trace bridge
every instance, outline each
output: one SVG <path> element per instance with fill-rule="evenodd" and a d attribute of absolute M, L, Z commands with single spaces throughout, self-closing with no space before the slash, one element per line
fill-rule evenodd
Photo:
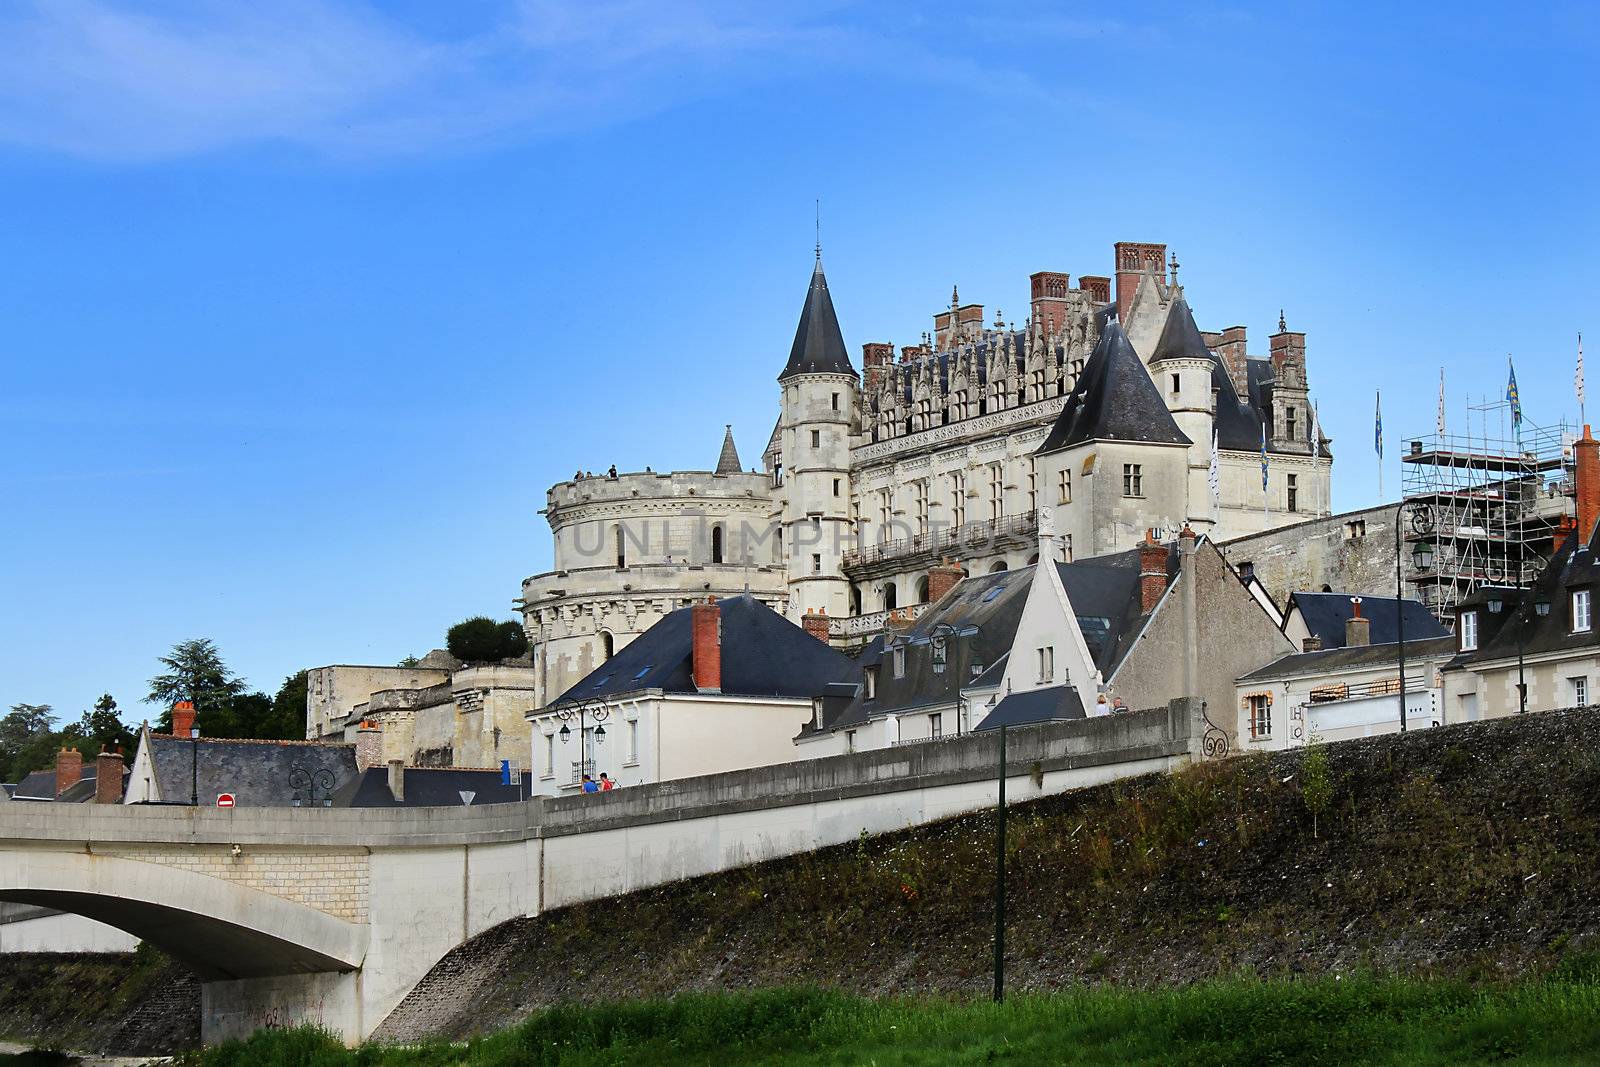
<path fill-rule="evenodd" d="M 208 1044 L 270 1026 L 315 1023 L 354 1043 L 370 1034 L 439 959 L 469 938 L 513 918 L 890 831 L 994 804 L 998 738 L 985 734 L 614 791 L 475 808 L 355 809 L 255 809 L 13 804 L 0 806 L 0 900 L 76 913 L 125 930 L 190 965 L 202 979 L 202 1037 Z M 1178 766 L 1198 755 L 1201 733 L 1197 702 L 1179 700 L 1167 708 L 1015 730 L 1008 746 L 1008 797 L 1018 800 Z"/>

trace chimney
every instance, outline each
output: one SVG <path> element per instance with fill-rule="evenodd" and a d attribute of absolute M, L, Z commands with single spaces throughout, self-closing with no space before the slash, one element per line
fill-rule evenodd
<path fill-rule="evenodd" d="M 387 762 L 387 784 L 393 798 L 396 802 L 404 802 L 405 796 L 404 791 L 405 769 L 404 761 L 399 759 L 392 759 Z"/>
<path fill-rule="evenodd" d="M 1302 641 L 1302 652 L 1316 652 L 1322 650 L 1322 642 L 1319 636 L 1314 635 L 1306 637 Z"/>
<path fill-rule="evenodd" d="M 1111 278 L 1102 276 L 1080 276 L 1079 287 L 1096 306 L 1107 304 L 1111 303 Z"/>
<path fill-rule="evenodd" d="M 1247 329 L 1243 326 L 1230 326 L 1218 333 L 1206 333 L 1201 336 L 1221 360 L 1234 387 L 1235 392 L 1242 398 L 1248 398 L 1249 393 L 1248 382 Z"/>
<path fill-rule="evenodd" d="M 966 571 L 961 565 L 945 558 L 939 565 L 929 568 L 928 575 L 928 600 L 930 604 L 937 603 L 966 576 Z"/>
<path fill-rule="evenodd" d="M 1146 615 L 1153 611 L 1163 595 L 1167 585 L 1167 571 L 1168 551 L 1165 546 L 1155 542 L 1152 530 L 1147 530 L 1146 539 L 1140 546 L 1141 613 Z"/>
<path fill-rule="evenodd" d="M 721 689 L 721 627 L 720 608 L 714 597 L 708 597 L 706 601 L 691 606 L 692 643 L 691 654 L 691 675 L 697 690 L 703 693 L 719 693 Z"/>
<path fill-rule="evenodd" d="M 64 748 L 58 752 L 56 763 L 56 773 L 55 794 L 57 798 L 81 779 L 82 755 L 76 749 Z"/>
<path fill-rule="evenodd" d="M 1041 271 L 1030 276 L 1031 303 L 1031 320 L 1042 326 L 1046 334 L 1058 332 L 1065 327 L 1070 276 L 1066 273 Z"/>
<path fill-rule="evenodd" d="M 383 765 L 383 731 L 381 725 L 369 720 L 363 720 L 359 726 L 356 739 L 355 760 L 358 773 L 363 773 L 370 768 Z"/>
<path fill-rule="evenodd" d="M 172 732 L 174 737 L 189 738 L 195 722 L 195 710 L 192 702 L 187 700 L 179 700 L 172 707 Z"/>
<path fill-rule="evenodd" d="M 1165 277 L 1166 267 L 1166 246 L 1161 244 L 1117 242 L 1115 248 L 1117 317 L 1126 326 L 1127 314 L 1132 304 L 1136 291 L 1147 271 L 1153 271 Z"/>
<path fill-rule="evenodd" d="M 1370 620 L 1361 616 L 1361 597 L 1352 597 L 1351 601 L 1353 614 L 1346 622 L 1346 647 L 1364 647 L 1370 645 Z"/>
<path fill-rule="evenodd" d="M 825 644 L 829 643 L 829 620 L 824 609 L 806 611 L 802 618 L 802 628 L 809 634 Z"/>
<path fill-rule="evenodd" d="M 103 750 L 96 757 L 96 794 L 94 800 L 95 804 L 120 804 L 123 797 L 124 760 L 120 752 L 107 752 Z"/>
<path fill-rule="evenodd" d="M 1574 444 L 1576 472 L 1576 484 L 1575 488 L 1578 535 L 1582 544 L 1592 537 L 1597 519 L 1600 515 L 1600 442 L 1592 438 L 1590 425 L 1585 423 L 1582 438 Z"/>

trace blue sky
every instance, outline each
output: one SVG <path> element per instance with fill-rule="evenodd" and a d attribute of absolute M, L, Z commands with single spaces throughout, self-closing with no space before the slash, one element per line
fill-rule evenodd
<path fill-rule="evenodd" d="M 0 4 L 0 382 L 0 704 L 46 702 L 72 717 L 109 689 L 133 722 L 157 656 L 179 639 L 210 636 L 251 683 L 270 692 L 294 669 L 333 662 L 387 662 L 440 645 L 446 626 L 474 612 L 508 616 L 521 579 L 550 564 L 543 490 L 577 468 L 708 468 L 731 421 L 747 464 L 758 460 L 810 267 L 813 199 L 821 197 L 828 278 L 848 341 L 914 342 L 951 291 L 1022 318 L 1030 271 L 1108 274 L 1114 240 L 1168 242 L 1202 327 L 1246 324 L 1260 353 L 1280 309 L 1307 336 L 1312 389 L 1336 448 L 1335 507 L 1376 502 L 1372 390 L 1383 387 L 1394 490 L 1396 441 L 1432 427 L 1438 367 L 1446 365 L 1452 417 L 1474 396 L 1503 391 L 1505 354 L 1513 352 L 1530 419 L 1573 418 L 1574 336 L 1593 322 L 1598 224 L 1593 191 L 1600 16 L 1591 5 L 1455 5 L 1444 13 L 1353 5 L 886 4 L 514 0 L 474 3 L 12 1 Z"/>

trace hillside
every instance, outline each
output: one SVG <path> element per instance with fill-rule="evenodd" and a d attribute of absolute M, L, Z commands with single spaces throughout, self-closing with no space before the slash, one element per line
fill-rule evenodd
<path fill-rule="evenodd" d="M 1331 796 L 1314 829 L 1304 787 L 1318 778 L 1301 752 L 1251 756 L 1044 799 L 1012 809 L 1009 840 L 1008 989 L 1041 991 L 1077 982 L 1146 986 L 1233 975 L 1291 976 L 1365 971 L 1492 980 L 1545 970 L 1600 932 L 1600 870 L 1595 863 L 1600 814 L 1600 712 L 1539 715 L 1338 744 L 1324 749 Z M 550 1002 L 806 983 L 864 994 L 983 994 L 990 985 L 994 844 L 992 815 L 976 815 L 501 925 L 448 955 L 379 1029 L 380 1041 L 484 1033 L 509 1025 Z"/>

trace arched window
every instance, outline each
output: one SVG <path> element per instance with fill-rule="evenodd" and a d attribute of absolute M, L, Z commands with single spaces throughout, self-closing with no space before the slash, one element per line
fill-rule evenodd
<path fill-rule="evenodd" d="M 720 564 L 724 562 L 724 531 L 722 525 L 714 526 L 711 532 L 711 563 Z"/>
<path fill-rule="evenodd" d="M 891 582 L 886 582 L 882 589 L 883 610 L 887 611 L 897 609 L 897 592 L 895 583 Z"/>
<path fill-rule="evenodd" d="M 615 649 L 614 636 L 608 631 L 601 631 L 600 636 L 602 645 L 603 661 L 607 661 L 614 656 Z"/>
<path fill-rule="evenodd" d="M 1039 561 L 1040 558 L 1038 553 L 1033 553 L 1028 560 L 1028 565 L 1036 565 Z"/>
<path fill-rule="evenodd" d="M 616 568 L 621 569 L 626 568 L 625 534 L 620 524 L 614 527 L 614 535 L 616 558 Z"/>
<path fill-rule="evenodd" d="M 926 604 L 929 599 L 929 584 L 927 576 L 922 576 L 917 580 L 916 587 L 917 604 Z"/>
<path fill-rule="evenodd" d="M 990 568 L 990 573 L 1000 573 L 1008 570 L 1008 564 L 1003 560 L 997 560 Z"/>
<path fill-rule="evenodd" d="M 850 603 L 851 615 L 858 616 L 861 614 L 862 598 L 860 587 L 852 584 L 850 591 Z"/>

